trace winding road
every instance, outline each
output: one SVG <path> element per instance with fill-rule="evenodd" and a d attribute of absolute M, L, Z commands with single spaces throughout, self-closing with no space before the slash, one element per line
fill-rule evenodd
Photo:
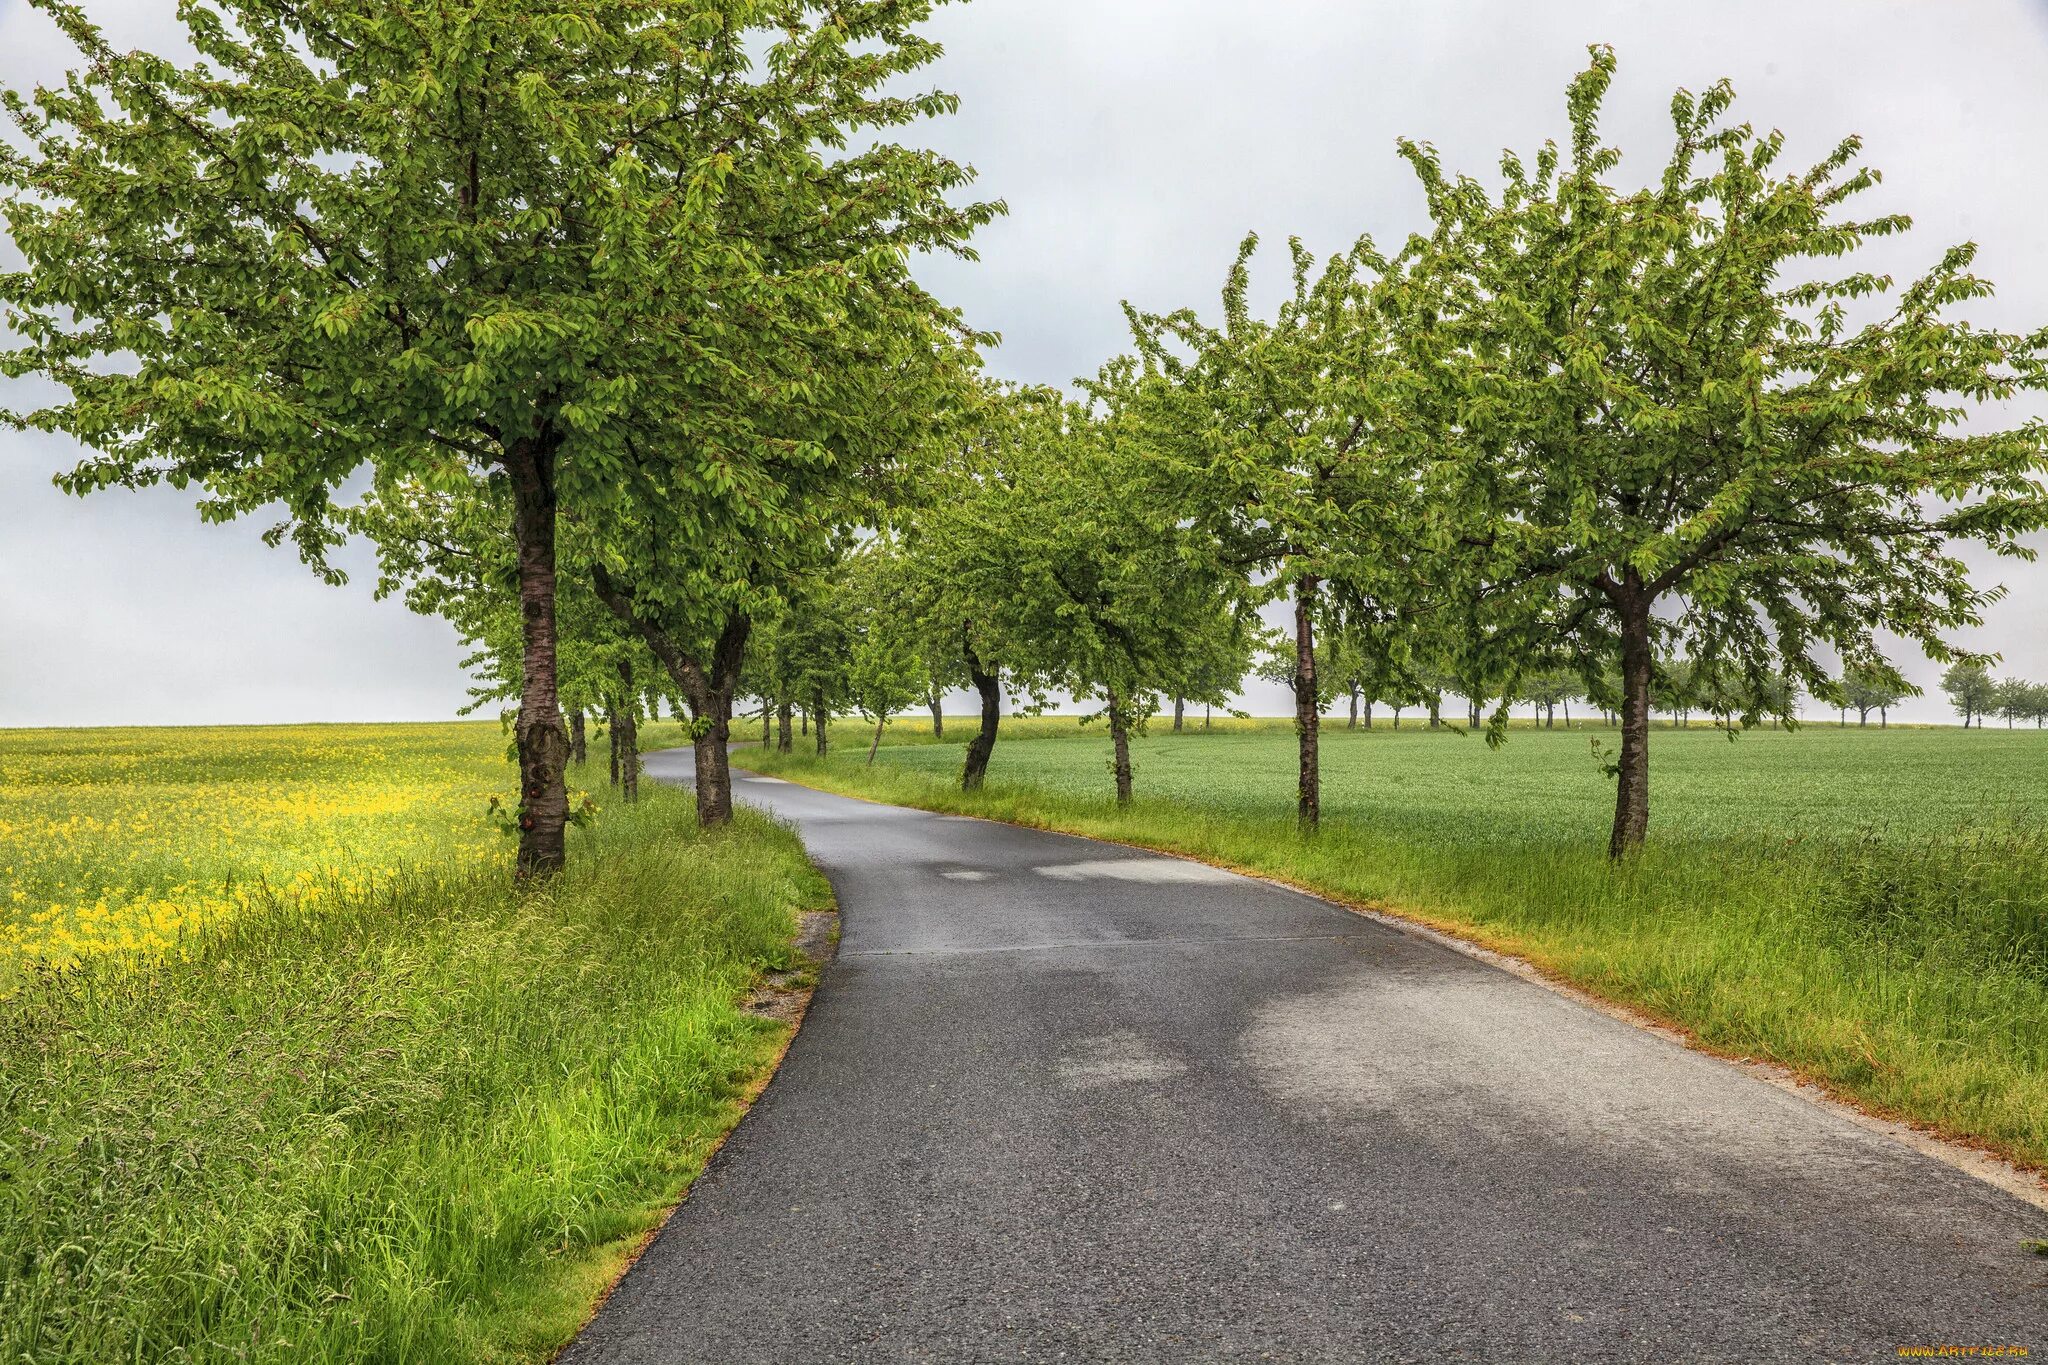
<path fill-rule="evenodd" d="M 838 891 L 844 936 L 780 1073 L 564 1360 L 573 1365 L 766 1361 L 1777 1361 L 1897 1359 L 1903 1346 L 2048 1346 L 2048 1262 L 2021 1245 L 2048 1236 L 2048 1212 L 1819 1104 L 1431 940 L 1259 881 L 1097 842 L 862 802 L 737 773 L 737 796 L 793 823 Z M 650 755 L 654 777 L 687 781 L 688 753 Z"/>

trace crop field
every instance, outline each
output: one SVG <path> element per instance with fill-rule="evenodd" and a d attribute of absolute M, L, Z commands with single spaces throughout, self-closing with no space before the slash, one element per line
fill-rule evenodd
<path fill-rule="evenodd" d="M 1868 836 L 1903 842 L 2048 819 L 2048 734 L 2030 729 L 1838 728 L 1831 722 L 1788 730 L 1758 729 L 1730 741 L 1720 730 L 1657 728 L 1651 736 L 1653 830 L 1661 841 L 1757 835 L 1784 838 Z M 1382 718 L 1373 730 L 1324 729 L 1321 754 L 1326 818 L 1409 837 L 1457 844 L 1580 842 L 1603 848 L 1613 812 L 1614 784 L 1599 767 L 1599 754 L 1616 743 L 1613 729 L 1513 729 L 1506 744 L 1490 751 L 1480 736 L 1417 727 L 1411 714 L 1397 732 Z M 1288 723 L 1174 733 L 1156 721 L 1134 749 L 1139 795 L 1258 818 L 1290 808 L 1295 784 L 1295 741 Z M 1097 725 L 1077 735 L 1074 721 L 1039 718 L 996 747 L 990 778 L 1082 799 L 1110 796 L 1108 738 Z M 884 745 L 877 762 L 939 776 L 958 772 L 958 747 L 908 742 Z M 892 726 L 910 740 L 916 722 Z"/>
<path fill-rule="evenodd" d="M 438 866 L 509 867 L 508 843 L 483 818 L 488 797 L 511 786 L 497 725 L 496 724 L 0 731 L 0 981 L 38 965 L 68 966 L 83 958 L 113 953 L 190 956 L 197 936 L 224 926 L 256 904 L 287 901 L 308 907 L 360 895 L 391 880 L 405 863 L 428 857 Z"/>
<path fill-rule="evenodd" d="M 12 976 L 0 995 L 0 1360 L 59 1365 L 113 1362 L 545 1361 L 573 1332 L 636 1242 L 673 1204 L 774 1062 L 789 1028 L 742 1006 L 762 972 L 790 968 L 795 911 L 830 904 L 793 835 L 755 816 L 704 835 L 685 795 L 654 786 L 572 833 L 571 868 L 538 890 L 516 891 L 509 875 L 511 844 L 486 817 L 486 799 L 513 784 L 498 726 L 479 725 L 0 732 L 0 889 Z"/>
<path fill-rule="evenodd" d="M 1650 843 L 1621 867 L 1604 857 L 1615 787 L 1597 764 L 1614 731 L 1517 728 L 1499 751 L 1475 737 L 1417 727 L 1324 731 L 1324 829 L 1306 838 L 1293 826 L 1294 738 L 1288 723 L 1236 722 L 1176 736 L 1158 723 L 1135 745 L 1136 803 L 1114 806 L 1107 737 L 1068 718 L 1006 719 L 983 793 L 962 794 L 956 785 L 967 724 L 955 721 L 941 745 L 916 720 L 898 720 L 871 769 L 858 726 L 834 727 L 832 757 L 747 752 L 742 763 L 843 792 L 1148 845 L 1282 878 L 1355 904 L 1385 908 L 1521 956 L 1570 982 L 1684 1028 L 1716 1051 L 1779 1062 L 1866 1105 L 2048 1167 L 2048 736 L 2032 730 L 1840 729 L 1829 723 L 1727 737 L 1707 729 L 1653 731 Z"/>

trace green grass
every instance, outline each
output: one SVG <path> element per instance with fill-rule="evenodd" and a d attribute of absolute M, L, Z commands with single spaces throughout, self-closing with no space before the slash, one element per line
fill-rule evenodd
<path fill-rule="evenodd" d="M 1409 728 L 1326 734 L 1326 826 L 1306 839 L 1292 825 L 1293 737 L 1284 726 L 1241 726 L 1227 733 L 1173 735 L 1157 725 L 1137 747 L 1139 802 L 1120 812 L 1110 800 L 1107 741 L 1096 729 L 1043 718 L 1026 727 L 1032 742 L 999 744 L 985 793 L 957 792 L 958 745 L 889 744 L 871 770 L 849 724 L 828 762 L 747 751 L 740 761 L 815 785 L 928 808 L 983 815 L 1155 847 L 1269 874 L 1356 903 L 1390 908 L 1520 955 L 1576 984 L 1687 1028 L 1715 1050 L 1781 1062 L 1873 1108 L 1926 1123 L 2036 1165 L 2048 1165 L 2048 734 L 1809 726 L 1728 739 L 1707 730 L 1654 733 L 1651 844 L 1636 861 L 1616 869 L 1603 856 L 1614 788 L 1595 766 L 1590 745 L 1614 743 L 1613 731 L 1516 731 L 1505 749 L 1489 752 L 1478 738 Z M 891 728 L 916 740 L 914 720 Z"/>
<path fill-rule="evenodd" d="M 496 859 L 436 862 L 437 827 L 390 853 L 397 865 L 353 891 L 256 901 L 202 934 L 185 936 L 180 960 L 104 954 L 30 976 L 0 1003 L 0 1360 L 39 1362 L 541 1361 L 570 1336 L 635 1245 L 694 1176 L 778 1055 L 788 1028 L 748 1014 L 740 1000 L 764 970 L 790 966 L 794 909 L 826 905 L 830 893 L 787 830 L 750 815 L 718 835 L 699 835 L 685 795 L 653 788 L 638 807 L 613 806 L 573 843 L 571 870 L 538 894 L 515 894 Z M 432 741 L 495 757 L 503 743 L 488 726 Z M 476 811 L 449 827 L 465 847 Z"/>

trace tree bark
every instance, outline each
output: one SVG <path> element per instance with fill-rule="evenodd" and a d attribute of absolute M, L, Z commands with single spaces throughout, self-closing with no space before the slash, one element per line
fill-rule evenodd
<path fill-rule="evenodd" d="M 1482 705 L 1479 701 L 1468 699 L 1468 728 L 1476 730 L 1481 726 Z"/>
<path fill-rule="evenodd" d="M 1649 813 L 1648 788 L 1648 757 L 1651 673 L 1653 665 L 1649 603 L 1638 584 L 1628 583 L 1616 603 L 1620 620 L 1622 688 L 1621 740 L 1617 777 L 1617 802 L 1610 842 L 1610 858 L 1618 859 L 1638 849 L 1646 836 Z"/>
<path fill-rule="evenodd" d="M 1361 705 L 1362 727 L 1368 730 L 1372 729 L 1374 725 L 1373 710 L 1373 702 L 1369 699 L 1364 699 Z"/>
<path fill-rule="evenodd" d="M 571 762 L 579 766 L 587 762 L 586 718 L 584 709 L 580 707 L 570 713 L 570 750 Z"/>
<path fill-rule="evenodd" d="M 1320 822 L 1319 726 L 1320 716 L 1316 667 L 1313 607 L 1320 584 L 1314 577 L 1304 577 L 1297 586 L 1294 615 L 1295 637 L 1294 689 L 1298 752 L 1297 819 L 1302 828 L 1315 830 Z"/>
<path fill-rule="evenodd" d="M 1119 806 L 1129 805 L 1133 799 L 1133 774 L 1129 747 L 1128 724 L 1124 699 L 1116 689 L 1110 689 L 1108 693 L 1108 715 L 1113 747 L 1113 769 L 1117 802 Z"/>
<path fill-rule="evenodd" d="M 621 760 L 619 711 L 615 705 L 607 707 L 606 712 L 609 761 L 609 785 L 614 788 L 620 787 L 621 778 Z"/>
<path fill-rule="evenodd" d="M 1428 704 L 1428 729 L 1435 730 L 1441 728 L 1441 698 L 1437 697 L 1430 700 Z"/>
<path fill-rule="evenodd" d="M 789 701 L 782 701 L 777 708 L 777 738 L 776 747 L 779 752 L 787 754 L 793 751 L 792 718 L 793 706 Z"/>
<path fill-rule="evenodd" d="M 1185 699 L 1177 696 L 1174 699 L 1173 724 L 1173 732 L 1178 733 L 1182 732 L 1184 727 Z"/>
<path fill-rule="evenodd" d="M 888 716 L 885 715 L 877 718 L 869 752 L 866 761 L 866 766 L 871 768 L 874 764 Z"/>
<path fill-rule="evenodd" d="M 680 647 L 662 624 L 642 613 L 627 588 L 616 582 L 601 565 L 593 568 L 593 583 L 598 597 L 618 619 L 638 634 L 683 694 L 692 715 L 696 807 L 701 828 L 711 828 L 728 824 L 733 816 L 729 752 L 732 705 L 752 624 L 747 614 L 736 610 L 727 613 L 706 662 Z M 637 706 L 636 697 L 629 696 L 620 709 L 622 714 Z"/>
<path fill-rule="evenodd" d="M 1349 707 L 1349 714 L 1347 724 L 1347 729 L 1357 729 L 1359 722 L 1360 700 L 1360 689 L 1354 685 L 1348 689 Z"/>
<path fill-rule="evenodd" d="M 623 689 L 623 699 L 618 718 L 619 744 L 619 765 L 621 770 L 624 799 L 629 803 L 637 802 L 640 765 L 637 744 L 638 706 L 639 696 L 630 663 L 622 659 L 617 666 Z"/>
<path fill-rule="evenodd" d="M 980 723 L 978 732 L 968 743 L 962 777 L 962 791 L 974 791 L 982 787 L 997 738 L 1000 718 L 1001 696 L 998 667 L 984 665 L 971 647 L 963 649 L 970 680 L 980 699 Z"/>
<path fill-rule="evenodd" d="M 564 866 L 568 806 L 565 770 L 569 755 L 569 737 L 562 721 L 558 689 L 557 576 L 556 539 L 558 504 L 554 487 L 554 468 L 559 442 L 551 433 L 516 440 L 505 450 L 504 461 L 513 493 L 517 577 L 522 623 L 522 692 L 514 731 L 520 771 L 519 842 L 515 873 L 522 882 L 548 877 Z"/>
<path fill-rule="evenodd" d="M 944 720 L 942 708 L 943 697 L 940 693 L 934 689 L 928 697 L 928 705 L 932 720 L 932 732 L 935 739 L 943 739 L 944 731 Z"/>
<path fill-rule="evenodd" d="M 822 690 L 814 692 L 810 710 L 815 738 L 815 752 L 818 757 L 826 757 L 829 749 L 828 727 L 829 715 Z"/>

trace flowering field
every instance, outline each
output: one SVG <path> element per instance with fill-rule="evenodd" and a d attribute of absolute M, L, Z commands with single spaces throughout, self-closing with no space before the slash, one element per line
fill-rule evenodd
<path fill-rule="evenodd" d="M 499 728 L 490 722 L 455 724 L 0 731 L 0 987 L 37 966 L 63 966 L 104 954 L 190 955 L 194 935 L 220 927 L 259 902 L 281 901 L 310 907 L 375 888 L 408 864 L 431 859 L 437 867 L 510 861 L 510 846 L 485 816 L 487 800 L 513 783 Z"/>

